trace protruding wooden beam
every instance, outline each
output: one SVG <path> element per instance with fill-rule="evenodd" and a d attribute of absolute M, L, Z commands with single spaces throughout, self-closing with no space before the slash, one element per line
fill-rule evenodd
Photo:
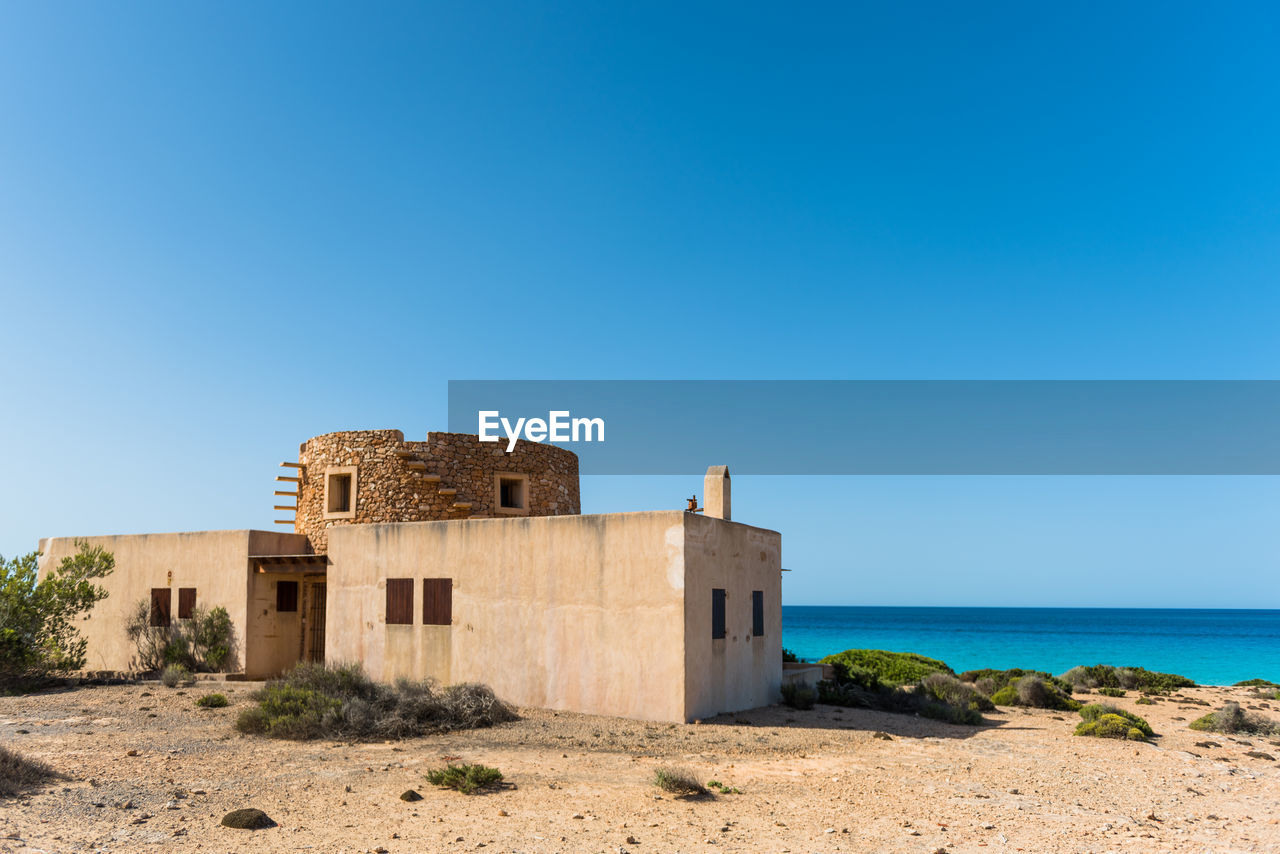
<path fill-rule="evenodd" d="M 286 496 L 299 497 L 299 492 L 280 491 L 278 490 L 273 493 L 278 496 Z"/>
<path fill-rule="evenodd" d="M 301 483 L 301 477 L 284 476 L 278 476 L 274 479 L 277 481 Z"/>
<path fill-rule="evenodd" d="M 275 520 L 275 524 L 287 524 L 291 525 L 295 524 L 296 520 L 290 519 L 288 520 Z"/>
<path fill-rule="evenodd" d="M 281 510 L 296 510 L 298 509 L 296 505 L 275 505 L 272 509 Z"/>
<path fill-rule="evenodd" d="M 302 469 L 304 467 L 302 463 L 288 462 L 283 462 L 279 465 L 282 467 L 286 467 L 298 469 Z"/>

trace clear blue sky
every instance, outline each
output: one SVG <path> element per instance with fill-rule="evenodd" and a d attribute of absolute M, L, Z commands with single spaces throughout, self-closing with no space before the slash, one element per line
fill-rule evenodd
<path fill-rule="evenodd" d="M 0 8 L 0 311 L 4 332 L 0 554 L 31 551 L 38 536 L 271 526 L 275 472 L 307 436 L 338 429 L 397 427 L 414 437 L 445 426 L 448 378 L 1278 379 L 1280 353 L 1280 12 L 1273 4 L 838 4 L 800 9 L 768 5 L 613 4 L 9 3 Z M 1266 478 L 788 478 L 738 478 L 734 516 L 783 531 L 790 603 L 1280 606 L 1280 483 Z M 588 478 L 584 511 L 674 508 L 701 483 L 690 478 Z"/>

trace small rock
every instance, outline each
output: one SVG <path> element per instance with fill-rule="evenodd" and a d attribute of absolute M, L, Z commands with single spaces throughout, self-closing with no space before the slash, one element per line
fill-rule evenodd
<path fill-rule="evenodd" d="M 580 820 L 584 819 L 584 815 L 580 813 L 575 813 L 571 818 L 576 820 Z"/>
<path fill-rule="evenodd" d="M 881 731 L 877 731 L 872 734 L 873 738 L 887 741 L 891 741 L 893 740 L 892 736 L 887 733 Z"/>
<path fill-rule="evenodd" d="M 180 809 L 180 805 L 176 799 L 172 799 L 166 803 L 165 808 L 171 810 L 176 810 Z"/>
<path fill-rule="evenodd" d="M 1265 752 L 1252 750 L 1246 752 L 1244 755 L 1252 758 L 1275 761 L 1275 757 Z"/>
<path fill-rule="evenodd" d="M 506 817 L 510 814 L 505 810 L 500 809 L 497 814 L 500 817 Z"/>
<path fill-rule="evenodd" d="M 990 823 L 985 823 L 979 826 L 982 828 L 980 829 L 989 830 L 995 829 L 995 825 Z"/>
<path fill-rule="evenodd" d="M 277 826 L 275 822 L 263 811 L 253 808 L 246 808 L 231 811 L 224 816 L 221 822 L 223 826 L 239 829 L 262 829 Z"/>
<path fill-rule="evenodd" d="M 138 755 L 138 751 L 135 749 L 131 749 L 127 751 L 126 755 L 130 757 L 134 757 Z"/>
<path fill-rule="evenodd" d="M 388 849 L 383 846 L 379 846 L 373 849 L 375 854 L 388 854 Z"/>
<path fill-rule="evenodd" d="M 626 839 L 626 843 L 632 845 L 639 844 L 637 838 L 630 834 Z"/>
<path fill-rule="evenodd" d="M 400 800 L 408 802 L 414 802 L 423 800 L 423 796 L 419 793 L 412 789 L 408 789 L 399 796 Z"/>

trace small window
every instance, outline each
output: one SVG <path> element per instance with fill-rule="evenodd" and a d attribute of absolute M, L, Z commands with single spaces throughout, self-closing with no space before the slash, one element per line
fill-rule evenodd
<path fill-rule="evenodd" d="M 386 586 L 386 625 L 412 625 L 414 579 L 400 578 L 398 579 L 387 579 Z"/>
<path fill-rule="evenodd" d="M 190 619 L 196 603 L 196 588 L 179 588 L 178 603 L 178 619 Z"/>
<path fill-rule="evenodd" d="M 327 467 L 325 476 L 324 515 L 326 519 L 345 518 L 354 518 L 357 495 L 357 467 L 353 466 Z"/>
<path fill-rule="evenodd" d="M 452 580 L 448 578 L 429 578 L 423 580 L 423 625 L 452 625 Z"/>
<path fill-rule="evenodd" d="M 522 474 L 512 473 L 496 473 L 495 478 L 495 506 L 498 513 L 519 515 L 528 513 L 529 503 L 529 490 L 528 477 Z"/>
<path fill-rule="evenodd" d="M 764 596 L 763 591 L 752 591 L 752 635 L 755 637 L 760 637 L 764 635 Z"/>
<path fill-rule="evenodd" d="M 296 612 L 298 608 L 298 590 L 299 586 L 297 581 L 291 581 L 279 580 L 276 585 L 276 612 Z"/>
<path fill-rule="evenodd" d="M 712 592 L 712 639 L 723 639 L 726 635 L 726 593 L 724 589 L 714 588 Z"/>
<path fill-rule="evenodd" d="M 172 593 L 171 588 L 152 588 L 151 592 L 150 627 L 167 627 L 171 625 L 171 609 Z"/>

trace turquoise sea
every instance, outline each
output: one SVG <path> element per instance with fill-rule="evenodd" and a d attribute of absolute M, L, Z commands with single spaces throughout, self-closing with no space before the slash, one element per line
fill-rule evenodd
<path fill-rule="evenodd" d="M 1040 669 L 1057 675 L 1080 664 L 1134 665 L 1184 675 L 1202 684 L 1228 684 L 1257 676 L 1280 682 L 1280 610 L 1020 608 L 783 606 L 783 645 L 807 661 L 852 647 L 914 652 L 943 660 L 957 672 L 986 667 Z"/>

